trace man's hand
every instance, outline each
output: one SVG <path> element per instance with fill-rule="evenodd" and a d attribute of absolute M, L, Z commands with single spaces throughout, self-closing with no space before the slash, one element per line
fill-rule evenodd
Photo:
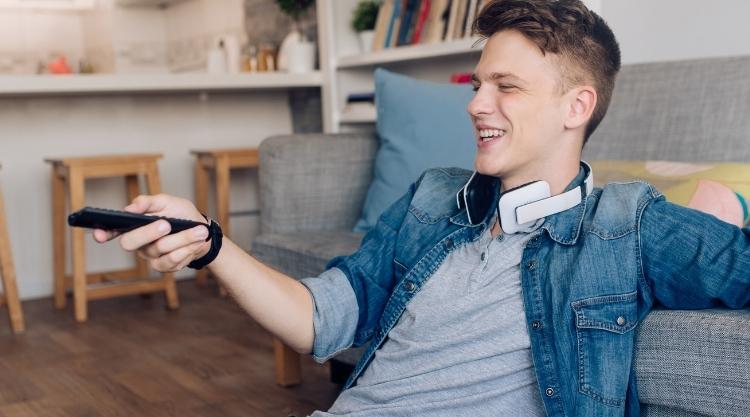
<path fill-rule="evenodd" d="M 128 251 L 137 251 L 138 255 L 149 261 L 151 267 L 160 272 L 174 272 L 183 268 L 193 260 L 202 257 L 210 250 L 211 242 L 206 242 L 208 231 L 207 227 L 199 226 L 169 236 L 170 226 L 167 221 L 160 220 L 121 235 L 120 242 L 121 247 Z M 205 219 L 189 200 L 163 194 L 152 196 L 142 195 L 134 199 L 132 203 L 122 210 L 129 212 L 150 215 L 178 218 L 205 223 Z M 93 234 L 95 241 L 102 243 L 110 240 L 120 235 L 113 232 L 95 229 Z"/>

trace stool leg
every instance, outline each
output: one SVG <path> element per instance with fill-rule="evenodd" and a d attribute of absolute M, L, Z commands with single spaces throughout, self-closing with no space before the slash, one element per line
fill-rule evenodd
<path fill-rule="evenodd" d="M 66 212 L 65 179 L 58 171 L 57 167 L 53 163 L 52 168 L 52 192 L 53 258 L 54 298 L 54 304 L 56 308 L 61 309 L 65 308 L 66 302 L 66 292 L 67 288 L 65 274 L 66 246 L 65 240 L 66 234 L 65 226 Z"/>
<path fill-rule="evenodd" d="M 2 277 L 5 299 L 7 303 L 11 328 L 14 333 L 20 333 L 25 330 L 25 326 L 16 284 L 15 270 L 13 263 L 9 237 L 6 225 L 6 219 L 4 205 L 1 193 L 0 195 L 0 276 Z"/>
<path fill-rule="evenodd" d="M 126 175 L 127 198 L 129 203 L 133 201 L 140 194 L 140 190 L 139 183 L 137 175 Z M 149 274 L 148 264 L 146 260 L 135 254 L 136 267 L 138 278 L 147 278 Z"/>
<path fill-rule="evenodd" d="M 195 200 L 197 209 L 204 214 L 208 214 L 208 174 L 204 164 L 203 157 L 198 156 L 196 160 L 195 169 Z M 204 268 L 196 272 L 195 280 L 197 285 L 207 285 L 208 270 Z"/>
<path fill-rule="evenodd" d="M 218 221 L 222 228 L 225 235 L 229 238 L 230 230 L 229 201 L 230 197 L 229 193 L 230 181 L 230 169 L 228 156 L 221 156 L 217 159 L 215 168 L 216 172 L 216 181 L 217 213 Z M 227 297 L 227 290 L 220 284 L 220 296 Z"/>
<path fill-rule="evenodd" d="M 76 321 L 84 323 L 87 319 L 87 285 L 85 253 L 85 236 L 83 228 L 71 228 L 72 265 L 73 275 L 73 292 L 75 316 Z M 71 212 L 74 212 L 84 207 L 85 193 L 84 179 L 81 172 L 75 168 L 70 168 L 68 181 L 70 200 Z"/>
<path fill-rule="evenodd" d="M 275 358 L 275 363 L 276 381 L 278 385 L 285 387 L 297 385 L 301 382 L 301 368 L 300 355 L 296 352 L 287 346 L 278 338 L 274 337 L 273 342 Z"/>
<path fill-rule="evenodd" d="M 174 275 L 173 273 L 162 273 L 162 278 L 165 283 L 165 296 L 168 308 L 171 309 L 177 309 L 179 306 L 179 302 Z M 149 167 L 146 176 L 148 191 L 149 194 L 157 194 L 161 192 L 160 187 L 160 180 L 157 166 L 155 162 L 153 164 L 149 164 Z"/>

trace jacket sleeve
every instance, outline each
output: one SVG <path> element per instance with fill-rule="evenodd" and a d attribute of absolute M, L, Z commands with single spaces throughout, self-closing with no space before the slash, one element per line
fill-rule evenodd
<path fill-rule="evenodd" d="M 643 273 L 655 299 L 665 307 L 676 309 L 699 309 L 717 307 L 742 308 L 750 305 L 750 228 L 742 229 L 718 219 L 714 216 L 668 202 L 662 196 L 647 203 L 640 218 L 639 236 Z"/>
<path fill-rule="evenodd" d="M 315 336 L 313 350 L 313 358 L 320 363 L 350 347 L 362 345 L 371 338 L 393 289 L 396 285 L 394 270 L 394 251 L 397 235 L 419 182 L 410 187 L 408 191 L 382 214 L 374 228 L 365 235 L 358 250 L 352 255 L 334 258 L 328 265 L 328 270 L 319 276 L 300 280 L 312 294 L 314 305 L 313 320 Z"/>

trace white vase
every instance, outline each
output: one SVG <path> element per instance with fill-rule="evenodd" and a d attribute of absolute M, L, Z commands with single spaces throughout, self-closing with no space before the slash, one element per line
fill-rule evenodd
<path fill-rule="evenodd" d="M 365 31 L 358 32 L 358 36 L 360 45 L 360 49 L 362 53 L 368 53 L 372 51 L 373 42 L 374 38 L 374 30 L 367 30 Z"/>
<path fill-rule="evenodd" d="M 315 47 L 314 43 L 307 41 L 300 41 L 289 45 L 287 59 L 287 71 L 290 73 L 308 73 L 314 71 L 315 59 Z"/>
<path fill-rule="evenodd" d="M 308 73 L 314 71 L 315 59 L 315 43 L 307 41 L 297 29 L 295 29 L 287 35 L 280 45 L 278 56 L 278 64 L 279 70 L 294 73 Z"/>

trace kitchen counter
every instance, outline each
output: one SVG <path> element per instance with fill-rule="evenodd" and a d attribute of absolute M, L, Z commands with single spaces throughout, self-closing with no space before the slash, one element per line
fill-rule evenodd
<path fill-rule="evenodd" d="M 125 75 L 121 74 L 55 75 L 10 75 L 0 76 L 0 96 L 80 94 L 137 93 L 227 91 L 238 91 L 280 89 L 303 87 L 319 87 L 322 83 L 322 78 L 319 72 L 304 74 L 291 74 L 280 72 L 266 72 L 268 73 L 214 74 L 193 73 L 173 74 L 149 74 Z"/>

